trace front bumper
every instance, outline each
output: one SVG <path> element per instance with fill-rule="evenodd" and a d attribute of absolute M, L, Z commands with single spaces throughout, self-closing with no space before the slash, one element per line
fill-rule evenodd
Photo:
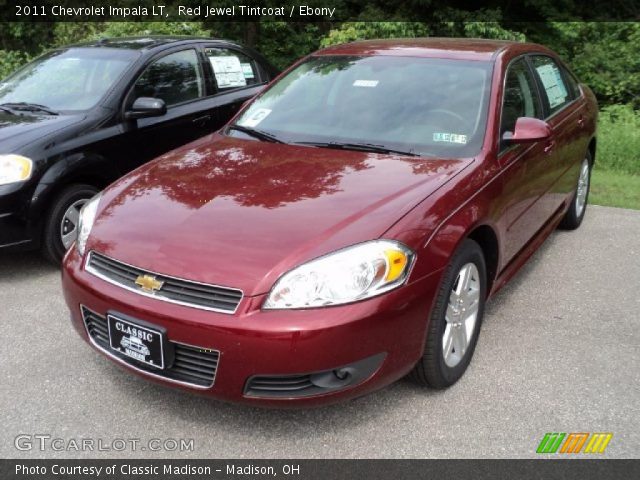
<path fill-rule="evenodd" d="M 27 192 L 28 188 L 18 185 L 4 185 L 0 187 L 0 251 L 9 250 L 26 249 L 36 245 L 37 236 L 36 233 L 38 227 L 31 222 L 27 217 L 27 213 L 29 202 Z"/>
<path fill-rule="evenodd" d="M 15 249 L 28 248 L 33 242 L 30 229 L 26 222 L 16 215 L 12 213 L 6 213 L 4 214 L 0 214 L 0 251 L 11 249 Z"/>
<path fill-rule="evenodd" d="M 63 270 L 63 289 L 74 327 L 83 338 L 119 364 L 147 378 L 228 401 L 271 406 L 311 406 L 331 403 L 356 397 L 388 385 L 408 373 L 422 354 L 430 308 L 441 275 L 434 274 L 378 297 L 345 306 L 304 310 L 260 310 L 265 295 L 243 298 L 235 314 L 218 313 L 165 302 L 137 294 L 107 282 L 85 271 L 76 249 L 71 249 L 65 260 Z M 92 341 L 81 313 L 82 306 L 100 317 L 115 311 L 165 329 L 169 341 L 186 348 L 195 348 L 203 352 L 217 352 L 214 385 L 197 385 L 166 377 L 167 372 L 147 372 L 133 361 L 118 358 Z M 303 396 L 296 393 L 276 395 L 261 394 L 251 387 L 251 380 L 284 378 L 291 382 L 314 375 L 332 388 L 307 390 Z M 354 380 L 343 385 L 334 382 L 326 376 L 342 368 L 357 370 Z"/>

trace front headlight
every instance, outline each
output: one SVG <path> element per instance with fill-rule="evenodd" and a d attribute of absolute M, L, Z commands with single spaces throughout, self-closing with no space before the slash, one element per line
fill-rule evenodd
<path fill-rule="evenodd" d="M 98 207 L 101 196 L 101 194 L 97 194 L 84 205 L 80 211 L 79 218 L 78 235 L 76 244 L 80 254 L 84 256 L 85 247 L 96 217 Z"/>
<path fill-rule="evenodd" d="M 14 154 L 5 154 L 0 156 L 0 185 L 3 185 L 28 180 L 31 176 L 33 168 L 33 161 L 26 157 Z"/>
<path fill-rule="evenodd" d="M 317 307 L 344 304 L 381 294 L 399 286 L 405 281 L 414 256 L 413 252 L 406 246 L 398 242 L 387 240 L 376 240 L 346 248 L 314 260 L 295 268 L 284 275 L 276 282 L 263 305 L 263 309 L 289 309 Z"/>

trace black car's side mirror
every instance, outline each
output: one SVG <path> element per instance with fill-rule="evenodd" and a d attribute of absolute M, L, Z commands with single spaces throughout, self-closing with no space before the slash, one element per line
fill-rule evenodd
<path fill-rule="evenodd" d="M 125 112 L 125 118 L 130 120 L 135 119 L 160 116 L 164 115 L 167 110 L 165 102 L 161 99 L 149 97 L 139 97 L 134 102 L 130 109 Z"/>

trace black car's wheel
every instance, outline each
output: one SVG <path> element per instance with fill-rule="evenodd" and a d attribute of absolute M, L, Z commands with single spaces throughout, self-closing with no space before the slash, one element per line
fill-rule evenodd
<path fill-rule="evenodd" d="M 55 264 L 59 264 L 67 250 L 71 247 L 77 236 L 80 208 L 91 198 L 98 193 L 98 189 L 90 185 L 79 184 L 67 187 L 56 196 L 49 210 L 45 223 L 42 249 L 45 257 Z"/>
<path fill-rule="evenodd" d="M 581 224 L 586 211 L 590 184 L 592 160 L 590 152 L 587 153 L 581 165 L 575 193 L 569 208 L 560 224 L 560 228 L 570 230 L 577 229 Z"/>
<path fill-rule="evenodd" d="M 483 316 L 486 293 L 486 267 L 483 252 L 476 242 L 466 239 L 455 252 L 444 274 L 440 289 L 436 298 L 429 324 L 424 354 L 412 371 L 412 377 L 420 383 L 435 388 L 445 388 L 453 384 L 463 375 L 469 364 L 474 352 Z"/>

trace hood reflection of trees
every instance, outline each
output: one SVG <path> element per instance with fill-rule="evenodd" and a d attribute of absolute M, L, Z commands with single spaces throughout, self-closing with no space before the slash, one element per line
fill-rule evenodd
<path fill-rule="evenodd" d="M 379 155 L 365 153 L 346 156 L 336 151 L 334 155 L 326 155 L 329 150 L 306 147 L 290 152 L 265 153 L 259 142 L 246 148 L 224 145 L 224 140 L 215 147 L 210 146 L 191 149 L 179 157 L 166 156 L 147 169 L 143 169 L 125 190 L 115 198 L 111 207 L 150 193 L 155 189 L 161 190 L 166 197 L 194 209 L 202 206 L 218 197 L 230 197 L 243 206 L 257 206 L 270 209 L 284 205 L 335 193 L 341 190 L 340 181 L 346 173 L 371 169 Z M 403 157 L 398 156 L 391 161 L 409 162 L 414 175 L 430 174 L 447 168 L 447 164 L 423 158 Z"/>

